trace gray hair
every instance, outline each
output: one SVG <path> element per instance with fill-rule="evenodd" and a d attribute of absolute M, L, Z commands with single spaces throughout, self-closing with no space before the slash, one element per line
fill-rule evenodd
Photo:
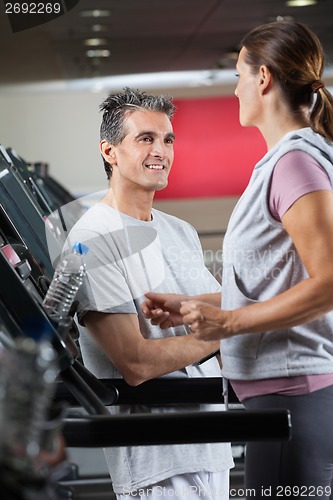
<path fill-rule="evenodd" d="M 143 91 L 135 90 L 126 87 L 119 93 L 110 94 L 100 105 L 100 109 L 103 113 L 102 121 L 100 129 L 100 140 L 106 140 L 109 144 L 116 145 L 122 142 L 125 136 L 125 131 L 124 122 L 127 117 L 136 110 L 141 109 L 152 111 L 165 113 L 171 121 L 176 108 L 171 97 L 167 96 L 154 95 L 150 95 Z M 105 171 L 109 180 L 112 173 L 112 167 L 103 157 Z"/>

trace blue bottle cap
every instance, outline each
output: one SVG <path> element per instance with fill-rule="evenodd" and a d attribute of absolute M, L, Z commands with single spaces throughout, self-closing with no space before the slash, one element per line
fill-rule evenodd
<path fill-rule="evenodd" d="M 75 242 L 72 247 L 72 250 L 82 255 L 87 254 L 89 250 L 89 247 L 79 242 Z"/>

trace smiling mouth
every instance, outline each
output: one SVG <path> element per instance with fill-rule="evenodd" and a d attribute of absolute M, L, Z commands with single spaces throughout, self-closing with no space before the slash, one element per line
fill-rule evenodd
<path fill-rule="evenodd" d="M 165 166 L 161 165 L 146 165 L 146 169 L 147 168 L 151 170 L 161 170 L 165 169 Z"/>

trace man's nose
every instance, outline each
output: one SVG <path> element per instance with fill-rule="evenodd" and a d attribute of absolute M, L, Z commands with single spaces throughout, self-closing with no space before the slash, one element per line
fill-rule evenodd
<path fill-rule="evenodd" d="M 152 153 L 156 156 L 163 158 L 166 154 L 166 145 L 164 141 L 162 140 L 155 140 L 153 144 Z"/>

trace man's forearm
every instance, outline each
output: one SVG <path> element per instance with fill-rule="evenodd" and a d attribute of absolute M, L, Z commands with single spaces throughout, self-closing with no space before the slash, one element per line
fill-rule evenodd
<path fill-rule="evenodd" d="M 220 308 L 221 306 L 221 302 L 222 296 L 221 292 L 216 292 L 218 293 L 213 293 L 203 294 L 193 297 L 190 298 L 196 300 L 203 302 L 205 302 L 209 304 Z"/>

